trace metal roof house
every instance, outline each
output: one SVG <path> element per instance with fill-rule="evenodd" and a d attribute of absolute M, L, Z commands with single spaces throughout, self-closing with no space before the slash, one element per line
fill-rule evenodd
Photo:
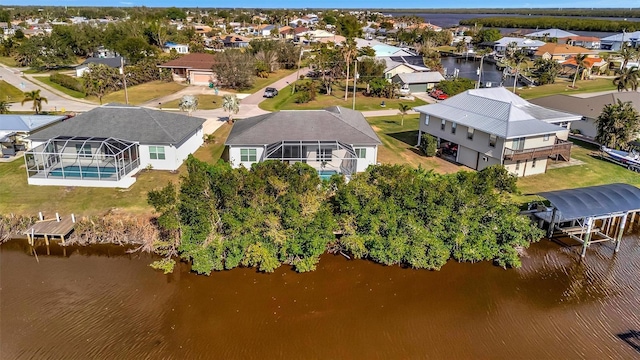
<path fill-rule="evenodd" d="M 448 149 L 455 148 L 452 160 L 476 170 L 481 170 L 492 165 L 500 164 L 506 167 L 508 171 L 518 176 L 526 176 L 545 172 L 548 158 L 552 157 L 570 160 L 571 143 L 566 141 L 571 122 L 580 120 L 582 116 L 549 109 L 530 103 L 502 87 L 469 90 L 436 104 L 421 106 L 414 109 L 421 114 L 418 140 L 420 144 L 422 133 L 429 134 L 437 138 L 439 144 L 456 145 Z"/>
<path fill-rule="evenodd" d="M 25 150 L 31 148 L 31 142 L 25 138 L 38 130 L 43 129 L 67 118 L 67 115 L 57 115 L 53 116 L 45 115 L 0 115 L 0 141 L 1 155 L 6 156 L 10 156 L 15 155 L 16 151 Z"/>
<path fill-rule="evenodd" d="M 34 147 L 24 155 L 28 174 L 28 183 L 34 185 L 78 186 L 95 187 L 114 187 L 127 188 L 135 182 L 133 175 L 143 168 L 151 168 L 161 170 L 177 170 L 188 155 L 196 151 L 203 143 L 203 127 L 204 119 L 138 107 L 118 104 L 108 104 L 47 128 L 30 136 Z"/>
<path fill-rule="evenodd" d="M 425 71 L 427 72 L 399 73 L 392 77 L 391 82 L 400 84 L 404 88 L 408 88 L 411 93 L 422 92 L 427 92 L 440 82 L 444 80 L 444 78 L 440 72 L 434 71 Z"/>
<path fill-rule="evenodd" d="M 253 163 L 269 160 L 280 160 L 288 163 L 303 162 L 318 170 L 320 174 L 340 173 L 348 177 L 357 172 L 363 171 L 370 165 L 377 164 L 377 148 L 382 142 L 360 112 L 336 106 L 320 110 L 297 110 L 281 111 L 239 120 L 235 124 L 225 144 L 228 148 L 228 159 L 234 168 L 242 166 L 249 168 Z"/>
<path fill-rule="evenodd" d="M 611 50 L 618 51 L 622 48 L 623 44 L 625 44 L 631 47 L 636 47 L 640 45 L 640 31 L 636 31 L 634 32 L 626 32 L 620 33 L 605 37 L 601 39 L 601 44 L 600 48 L 604 50 Z"/>
<path fill-rule="evenodd" d="M 554 28 L 550 29 L 542 30 L 527 34 L 525 37 L 534 38 L 558 38 L 556 39 L 576 36 L 578 35 L 576 34 L 559 29 Z"/>

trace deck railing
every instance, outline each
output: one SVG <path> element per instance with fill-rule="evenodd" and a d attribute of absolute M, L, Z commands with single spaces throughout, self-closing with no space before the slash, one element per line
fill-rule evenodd
<path fill-rule="evenodd" d="M 555 145 L 518 150 L 516 150 L 505 148 L 504 156 L 504 160 L 516 161 L 531 160 L 538 158 L 545 158 L 553 156 L 558 156 L 566 161 L 570 160 L 572 142 L 557 139 Z"/>

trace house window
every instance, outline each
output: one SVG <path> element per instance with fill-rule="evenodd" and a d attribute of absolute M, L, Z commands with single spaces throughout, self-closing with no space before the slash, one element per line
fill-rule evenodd
<path fill-rule="evenodd" d="M 549 141 L 550 136 L 549 134 L 545 134 L 543 138 L 543 141 Z"/>
<path fill-rule="evenodd" d="M 515 169 L 517 172 L 520 168 L 521 161 L 519 159 L 516 163 Z"/>
<path fill-rule="evenodd" d="M 255 149 L 242 149 L 240 150 L 241 156 L 241 162 L 256 162 L 257 160 L 257 150 Z"/>
<path fill-rule="evenodd" d="M 467 137 L 469 140 L 473 140 L 474 133 L 475 129 L 470 127 L 468 127 L 467 136 Z"/>
<path fill-rule="evenodd" d="M 489 138 L 489 146 L 492 147 L 496 147 L 497 140 L 497 136 L 492 134 Z"/>
<path fill-rule="evenodd" d="M 425 117 L 425 125 L 427 125 L 428 127 L 429 123 L 430 117 L 431 116 L 427 115 Z"/>
<path fill-rule="evenodd" d="M 457 123 L 452 123 L 451 129 L 451 133 L 454 134 L 456 133 L 457 125 Z"/>
<path fill-rule="evenodd" d="M 391 73 L 385 73 L 385 78 L 387 79 L 391 79 L 392 75 Z"/>
<path fill-rule="evenodd" d="M 536 164 L 536 159 L 533 159 L 532 162 L 532 168 L 535 168 Z"/>
<path fill-rule="evenodd" d="M 330 148 L 321 148 L 317 154 L 316 160 L 319 161 L 330 161 L 332 157 L 332 149 Z"/>
<path fill-rule="evenodd" d="M 356 157 L 359 158 L 366 158 L 366 148 L 355 148 Z"/>
<path fill-rule="evenodd" d="M 76 144 L 75 146 L 77 154 L 80 156 L 78 157 L 90 157 L 92 156 L 91 145 L 89 144 L 84 144 L 84 146 L 81 144 Z"/>
<path fill-rule="evenodd" d="M 149 146 L 150 158 L 150 159 L 155 160 L 164 160 L 165 158 L 165 151 L 164 146 Z"/>
<path fill-rule="evenodd" d="M 441 130 L 444 131 L 445 129 L 446 124 L 446 120 L 442 119 L 441 122 Z"/>

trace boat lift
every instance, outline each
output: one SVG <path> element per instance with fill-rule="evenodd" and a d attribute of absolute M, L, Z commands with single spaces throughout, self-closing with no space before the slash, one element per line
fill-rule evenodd
<path fill-rule="evenodd" d="M 551 207 L 541 206 L 532 214 L 539 219 L 540 227 L 547 223 L 547 237 L 551 239 L 554 235 L 567 236 L 581 243 L 582 247 L 581 257 L 585 257 L 587 248 L 593 243 L 606 242 L 613 242 L 615 246 L 615 252 L 619 251 L 622 237 L 626 226 L 633 223 L 637 214 L 640 210 L 640 188 L 627 184 L 618 183 L 598 186 L 538 193 L 540 196 L 546 199 L 551 203 Z"/>

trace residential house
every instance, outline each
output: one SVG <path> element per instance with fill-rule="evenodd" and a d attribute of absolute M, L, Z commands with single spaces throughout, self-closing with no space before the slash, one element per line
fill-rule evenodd
<path fill-rule="evenodd" d="M 211 83 L 215 83 L 215 75 L 213 72 L 212 68 L 215 62 L 215 58 L 213 54 L 191 53 L 157 66 L 160 68 L 167 68 L 171 70 L 174 81 L 185 81 L 193 85 L 207 85 Z"/>
<path fill-rule="evenodd" d="M 626 44 L 627 46 L 636 47 L 640 46 L 640 31 L 636 31 L 629 33 L 625 32 L 605 37 L 601 39 L 601 49 L 605 50 L 609 50 L 618 51 L 621 49 L 623 44 Z"/>
<path fill-rule="evenodd" d="M 17 151 L 23 151 L 32 148 L 31 141 L 26 138 L 36 132 L 63 120 L 69 116 L 63 115 L 57 115 L 53 116 L 43 115 L 20 115 L 10 114 L 8 115 L 0 115 L 0 145 L 1 151 L 0 155 L 5 156 L 11 156 L 15 155 Z"/>
<path fill-rule="evenodd" d="M 591 139 L 595 138 L 597 134 L 597 124 L 596 120 L 602 112 L 605 105 L 615 104 L 618 100 L 624 102 L 631 102 L 633 107 L 640 112 L 640 93 L 631 91 L 629 92 L 624 91 L 588 97 L 579 97 L 561 94 L 548 96 L 534 99 L 530 101 L 531 103 L 548 108 L 560 111 L 574 113 L 582 116 L 581 121 L 576 121 L 571 124 L 572 129 L 581 135 Z"/>
<path fill-rule="evenodd" d="M 87 58 L 82 64 L 78 65 L 75 69 L 77 78 L 81 78 L 84 72 L 88 70 L 90 64 L 102 64 L 112 68 L 120 68 L 123 63 L 123 58 L 119 56 L 114 57 L 102 58 Z"/>
<path fill-rule="evenodd" d="M 538 40 L 525 38 L 511 37 L 504 37 L 493 43 L 492 47 L 497 53 L 501 54 L 505 54 L 507 50 L 513 45 L 515 45 L 516 49 L 523 51 L 528 54 L 532 54 L 539 48 L 545 44 L 545 42 Z"/>
<path fill-rule="evenodd" d="M 560 39 L 559 40 L 560 43 L 565 43 L 569 45 L 583 47 L 589 49 L 600 49 L 601 45 L 601 41 L 599 37 L 583 36 L 574 36 Z"/>
<path fill-rule="evenodd" d="M 426 72 L 430 70 L 424 63 L 424 58 L 421 56 L 390 56 L 388 57 L 378 57 L 376 58 L 384 61 L 386 65 L 384 72 L 384 76 L 389 82 L 397 74 L 421 72 Z"/>
<path fill-rule="evenodd" d="M 187 44 L 179 44 L 171 42 L 166 42 L 163 48 L 164 52 L 169 53 L 172 51 L 170 50 L 174 50 L 179 54 L 188 54 L 189 52 L 189 45 Z"/>
<path fill-rule="evenodd" d="M 525 37 L 532 38 L 549 39 L 553 39 L 553 38 L 557 39 L 577 36 L 579 35 L 559 29 L 554 28 L 552 29 L 541 30 L 534 32 L 525 35 Z"/>
<path fill-rule="evenodd" d="M 399 83 L 402 89 L 408 89 L 410 93 L 427 92 L 432 89 L 441 81 L 445 80 L 441 73 L 436 71 L 428 71 L 426 72 L 402 73 L 394 75 L 391 80 L 394 83 Z"/>
<path fill-rule="evenodd" d="M 316 169 L 323 175 L 339 173 L 348 177 L 357 172 L 363 171 L 369 166 L 377 163 L 377 150 L 381 142 L 374 131 L 360 112 L 335 106 L 320 110 L 301 110 L 281 111 L 244 119 L 235 123 L 227 139 L 228 159 L 233 167 L 243 166 L 249 168 L 252 164 L 268 160 L 279 160 L 289 163 L 304 162 Z"/>
<path fill-rule="evenodd" d="M 194 29 L 196 33 L 204 36 L 205 35 L 213 30 L 211 26 L 200 24 L 193 24 Z"/>
<path fill-rule="evenodd" d="M 545 172 L 549 156 L 565 160 L 570 160 L 571 143 L 566 141 L 571 123 L 580 120 L 581 116 L 549 109 L 530 103 L 502 87 L 469 90 L 436 104 L 421 106 L 414 109 L 420 113 L 418 144 L 425 133 L 437 138 L 439 146 L 448 145 L 448 149 L 454 149 L 452 160 L 476 170 L 481 170 L 492 165 L 503 165 L 509 172 L 519 176 L 526 176 Z"/>
<path fill-rule="evenodd" d="M 581 78 L 587 78 L 593 74 L 598 75 L 602 72 L 608 70 L 608 62 L 597 56 L 585 58 L 580 68 L 585 70 L 581 72 Z M 563 74 L 574 74 L 577 67 L 576 57 L 574 56 L 561 63 L 563 70 Z"/>
<path fill-rule="evenodd" d="M 575 56 L 578 54 L 597 55 L 598 51 L 581 47 L 568 45 L 568 44 L 548 43 L 538 48 L 538 50 L 533 54 L 537 58 L 541 58 L 547 60 L 551 59 L 556 60 L 560 62 L 567 60 L 571 57 Z"/>
<path fill-rule="evenodd" d="M 264 37 L 271 37 L 271 33 L 273 29 L 277 29 L 275 25 L 266 24 L 262 24 L 255 27 L 254 28 L 254 35 Z"/>
<path fill-rule="evenodd" d="M 220 40 L 225 48 L 245 48 L 249 46 L 250 39 L 249 38 L 234 34 L 230 34 L 232 35 L 220 36 Z"/>
<path fill-rule="evenodd" d="M 278 31 L 279 33 L 281 38 L 289 40 L 293 40 L 294 39 L 294 35 L 295 33 L 292 27 L 288 26 L 282 26 L 284 27 L 280 27 Z"/>
<path fill-rule="evenodd" d="M 24 156 L 28 175 L 28 183 L 32 185 L 42 185 L 128 188 L 136 181 L 135 174 L 144 168 L 175 171 L 189 155 L 196 151 L 203 143 L 203 127 L 204 119 L 139 107 L 117 104 L 107 104 L 39 131 L 30 136 L 33 146 Z"/>

